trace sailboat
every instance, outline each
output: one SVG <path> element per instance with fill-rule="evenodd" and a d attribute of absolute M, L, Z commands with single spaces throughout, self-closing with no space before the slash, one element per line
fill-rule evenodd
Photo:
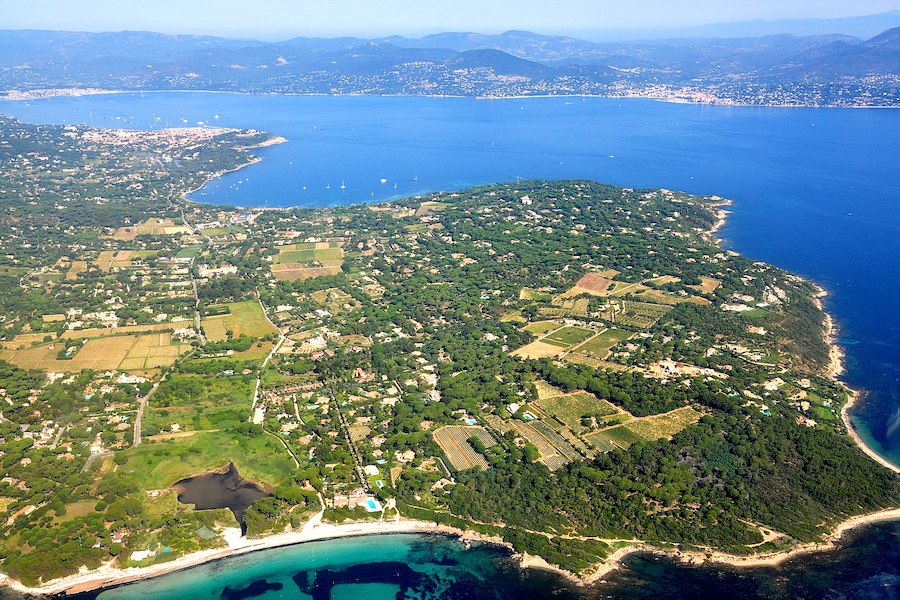
<path fill-rule="evenodd" d="M 341 184 L 340 189 L 346 189 L 346 186 L 344 181 L 342 180 Z"/>

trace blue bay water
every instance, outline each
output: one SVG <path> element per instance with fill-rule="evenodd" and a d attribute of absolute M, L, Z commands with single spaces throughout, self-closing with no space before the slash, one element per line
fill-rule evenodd
<path fill-rule="evenodd" d="M 482 100 L 441 98 L 249 96 L 224 94 L 159 93 L 93 96 L 3 103 L 0 111 L 37 123 L 85 123 L 98 127 L 152 128 L 198 124 L 261 129 L 288 138 L 288 143 L 259 150 L 263 162 L 219 178 L 192 196 L 197 201 L 252 206 L 321 206 L 371 201 L 521 178 L 588 178 L 631 187 L 662 187 L 734 199 L 729 221 L 721 233 L 727 247 L 815 280 L 832 292 L 825 304 L 840 324 L 840 342 L 847 351 L 847 382 L 867 393 L 851 416 L 858 431 L 881 455 L 900 463 L 900 301 L 895 290 L 900 276 L 900 112 L 895 110 L 723 107 L 670 104 L 640 100 L 561 98 Z"/>

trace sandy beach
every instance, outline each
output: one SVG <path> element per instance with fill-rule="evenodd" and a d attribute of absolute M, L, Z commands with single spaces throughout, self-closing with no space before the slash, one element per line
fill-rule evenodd
<path fill-rule="evenodd" d="M 419 533 L 453 535 L 465 542 L 474 541 L 505 546 L 511 550 L 511 546 L 501 539 L 429 522 L 403 519 L 380 522 L 354 523 L 337 525 L 317 523 L 315 517 L 301 531 L 281 533 L 254 540 L 240 538 L 239 530 L 226 530 L 223 536 L 229 543 L 229 547 L 206 550 L 183 556 L 173 561 L 147 567 L 120 568 L 107 564 L 98 569 L 55 580 L 37 588 L 31 588 L 5 576 L 0 576 L 0 584 L 24 593 L 39 594 L 73 594 L 160 576 L 217 560 L 253 552 L 310 542 L 359 536 L 401 533 Z M 524 554 L 518 556 L 521 567 L 552 571 L 579 585 L 596 583 L 618 568 L 625 557 L 634 552 L 650 551 L 694 565 L 716 563 L 739 567 L 756 567 L 775 566 L 785 561 L 807 554 L 832 550 L 847 531 L 861 526 L 900 519 L 900 507 L 850 518 L 841 523 L 821 542 L 806 544 L 784 552 L 748 555 L 732 555 L 720 552 L 686 552 L 661 550 L 643 542 L 631 544 L 619 549 L 594 566 L 589 572 L 578 575 L 551 564 L 539 556 Z"/>
<path fill-rule="evenodd" d="M 219 559 L 264 550 L 308 542 L 366 535 L 401 533 L 433 533 L 455 535 L 464 541 L 481 541 L 505 545 L 502 540 L 482 536 L 478 534 L 428 522 L 403 519 L 338 525 L 321 523 L 319 513 L 299 531 L 281 533 L 258 539 L 241 538 L 238 529 L 226 529 L 223 535 L 229 546 L 188 554 L 170 562 L 144 567 L 119 568 L 109 564 L 94 570 L 51 581 L 39 588 L 31 588 L 5 576 L 0 576 L 0 584 L 25 593 L 40 594 L 72 594 L 154 577 L 181 570 Z"/>

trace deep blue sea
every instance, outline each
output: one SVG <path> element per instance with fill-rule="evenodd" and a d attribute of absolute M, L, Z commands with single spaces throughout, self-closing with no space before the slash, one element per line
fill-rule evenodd
<path fill-rule="evenodd" d="M 663 187 L 733 199 L 729 221 L 721 233 L 727 247 L 810 278 L 831 291 L 825 305 L 840 323 L 840 342 L 847 352 L 847 383 L 866 392 L 851 418 L 862 437 L 882 455 L 900 464 L 900 174 L 900 110 L 717 107 L 630 100 L 563 98 L 484 100 L 446 98 L 258 96 L 192 93 L 147 93 L 0 103 L 0 111 L 33 123 L 84 123 L 99 127 L 151 128 L 201 124 L 260 129 L 288 138 L 288 143 L 259 150 L 263 162 L 217 179 L 192 196 L 197 201 L 248 206 L 319 206 L 371 201 L 521 178 L 588 178 L 630 187 Z M 664 568 L 638 569 L 634 586 L 652 589 L 666 581 L 672 595 L 682 582 L 689 598 L 693 579 L 663 560 Z M 895 567 L 892 585 L 878 587 L 874 597 L 900 597 Z M 714 587 L 723 580 L 714 570 L 698 569 L 696 577 Z M 821 597 L 822 593 L 790 593 L 784 597 Z M 897 527 L 878 540 L 897 540 Z M 851 552 L 834 553 L 839 564 Z M 876 595 L 888 588 L 894 596 Z"/>

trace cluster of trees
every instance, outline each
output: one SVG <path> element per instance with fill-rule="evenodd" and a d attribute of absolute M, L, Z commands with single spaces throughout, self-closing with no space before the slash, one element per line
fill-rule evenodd
<path fill-rule="evenodd" d="M 494 462 L 488 471 L 459 474 L 459 484 L 450 493 L 450 509 L 454 514 L 485 522 L 560 534 L 571 531 L 587 536 L 646 540 L 726 549 L 732 552 L 747 552 L 746 545 L 763 541 L 759 532 L 744 522 L 748 519 L 766 524 L 798 541 L 811 541 L 847 515 L 895 505 L 900 498 L 900 489 L 894 476 L 870 460 L 844 437 L 829 430 L 796 427 L 791 420 L 748 415 L 708 416 L 670 441 L 637 444 L 626 451 L 617 450 L 588 461 L 573 463 L 551 475 L 544 465 L 531 462 L 507 442 L 503 453 L 488 453 Z"/>
<path fill-rule="evenodd" d="M 253 278 L 234 276 L 223 277 L 210 279 L 199 285 L 197 290 L 198 296 L 204 304 L 212 304 L 235 301 L 245 299 L 255 290 L 257 284 Z"/>

